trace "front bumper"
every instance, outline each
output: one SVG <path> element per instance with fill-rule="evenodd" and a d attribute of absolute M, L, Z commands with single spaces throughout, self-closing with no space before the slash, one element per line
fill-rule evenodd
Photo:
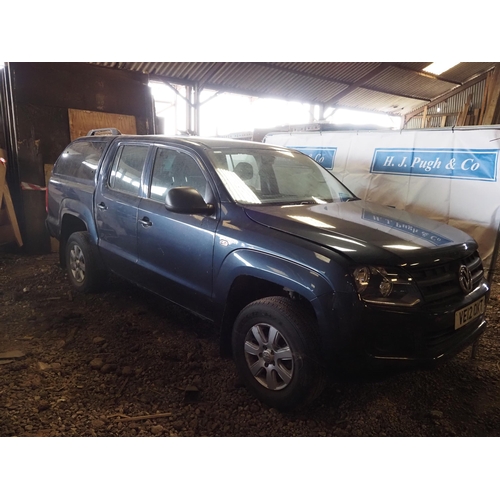
<path fill-rule="evenodd" d="M 434 362 L 451 357 L 476 341 L 484 332 L 487 325 L 485 312 L 462 327 L 455 329 L 455 312 L 477 301 L 482 297 L 486 297 L 486 303 L 489 296 L 489 286 L 485 279 L 480 284 L 473 292 L 455 301 L 437 306 L 424 306 L 418 310 L 407 312 L 384 311 L 373 308 L 366 310 L 366 316 L 372 327 L 366 330 L 365 341 L 365 351 L 368 356 L 376 360 L 419 362 Z"/>
<path fill-rule="evenodd" d="M 441 305 L 425 305 L 408 310 L 383 308 L 369 305 L 338 297 L 335 304 L 336 314 L 336 328 L 330 330 L 329 335 L 322 334 L 325 352 L 330 352 L 325 361 L 329 364 L 345 361 L 349 364 L 354 358 L 368 364 L 408 365 L 433 363 L 452 357 L 476 341 L 486 330 L 486 313 L 482 314 L 460 328 L 455 329 L 455 312 L 473 303 L 484 296 L 487 304 L 490 289 L 487 281 L 483 279 L 472 293 Z"/>

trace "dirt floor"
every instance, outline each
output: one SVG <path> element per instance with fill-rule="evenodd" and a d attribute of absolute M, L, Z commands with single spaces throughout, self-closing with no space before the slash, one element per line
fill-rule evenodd
<path fill-rule="evenodd" d="M 56 254 L 33 256 L 4 252 L 0 247 L 0 436 L 498 436 L 500 432 L 500 393 L 499 284 L 494 282 L 488 311 L 489 327 L 480 342 L 476 358 L 471 360 L 471 348 L 436 369 L 332 381 L 319 399 L 302 412 L 283 414 L 259 404 L 239 383 L 232 361 L 219 356 L 218 338 L 211 326 L 181 309 L 118 279 L 112 279 L 108 291 L 93 295 L 82 295 L 72 291 L 64 271 L 59 267 Z"/>

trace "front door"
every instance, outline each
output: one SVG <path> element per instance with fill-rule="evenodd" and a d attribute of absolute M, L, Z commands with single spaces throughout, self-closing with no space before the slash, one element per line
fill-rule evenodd
<path fill-rule="evenodd" d="M 173 187 L 185 186 L 194 187 L 207 201 L 212 201 L 213 192 L 198 160 L 184 152 L 164 147 L 158 147 L 155 154 L 147 197 L 140 200 L 138 211 L 137 238 L 138 243 L 139 265 L 147 271 L 142 276 L 144 286 L 177 303 L 208 318 L 212 318 L 211 302 L 213 274 L 212 269 L 213 250 L 217 220 L 214 216 L 179 214 L 168 211 L 165 207 L 165 197 L 168 190 Z"/>

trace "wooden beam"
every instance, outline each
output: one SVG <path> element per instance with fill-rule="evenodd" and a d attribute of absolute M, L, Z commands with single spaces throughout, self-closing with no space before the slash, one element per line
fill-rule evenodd
<path fill-rule="evenodd" d="M 483 80 L 487 79 L 487 73 L 484 73 L 464 84 L 446 93 L 441 96 L 430 101 L 426 106 L 432 107 L 463 91 L 478 83 Z M 416 116 L 420 115 L 423 111 L 423 106 L 422 106 L 409 113 L 404 116 L 404 122 L 405 124 L 411 119 Z"/>
<path fill-rule="evenodd" d="M 53 168 L 53 164 L 44 164 L 45 184 L 46 187 L 48 188 L 50 178 Z M 59 244 L 58 240 L 53 237 L 50 237 L 50 242 L 51 252 L 56 254 L 59 250 Z"/>
<path fill-rule="evenodd" d="M 236 88 L 232 86 L 221 84 L 212 84 L 209 82 L 204 82 L 204 89 L 250 96 L 264 98 L 286 99 L 290 100 L 299 99 L 299 97 L 293 96 L 284 96 L 278 93 L 261 91 L 255 91 L 243 88 Z M 311 74 L 302 71 L 278 67 L 271 63 L 259 62 L 247 63 L 258 65 L 286 73 L 297 74 L 312 79 L 330 82 L 343 85 L 350 85 L 344 81 L 319 75 Z M 154 81 L 185 86 L 193 86 L 197 83 L 194 80 L 151 74 L 149 74 L 150 81 Z M 416 100 L 430 102 L 430 98 L 404 94 L 400 92 L 391 92 L 387 91 L 364 84 L 361 88 L 382 94 Z M 325 104 L 324 102 L 312 99 L 306 102 L 313 104 Z"/>
<path fill-rule="evenodd" d="M 2 205 L 2 200 L 5 205 L 5 209 L 10 223 L 6 225 L 8 227 L 3 226 L 1 238 L 9 238 L 6 240 L 1 240 L 0 243 L 8 243 L 15 240 L 20 248 L 23 244 L 17 220 L 13 204 L 8 186 L 6 180 L 6 163 L 0 160 L 0 209 Z"/>
<path fill-rule="evenodd" d="M 491 87 L 492 72 L 487 75 L 487 77 L 485 83 L 485 89 L 484 89 L 482 101 L 480 111 L 479 120 L 478 124 L 482 124 L 483 119 L 488 99 L 489 91 L 490 85 Z"/>
<path fill-rule="evenodd" d="M 499 102 L 500 94 L 500 63 L 496 63 L 491 82 L 490 88 L 487 93 L 489 93 L 486 107 L 482 123 L 484 125 L 490 125 L 494 123 L 495 113 L 496 115 L 496 109 Z"/>
<path fill-rule="evenodd" d="M 469 94 L 467 101 L 464 105 L 457 119 L 456 126 L 462 126 L 466 125 L 466 117 L 467 119 L 469 109 L 472 101 L 473 95 Z"/>
<path fill-rule="evenodd" d="M 461 113 L 457 112 L 448 112 L 430 113 L 428 111 L 427 115 L 428 119 L 430 117 L 441 117 L 446 116 L 444 117 L 453 116 L 457 116 Z"/>
<path fill-rule="evenodd" d="M 427 116 L 428 107 L 426 106 L 425 105 L 421 121 L 421 127 L 419 128 L 426 128 Z"/>
<path fill-rule="evenodd" d="M 480 109 L 479 108 L 475 108 L 473 111 L 473 120 L 472 125 L 478 125 L 479 123 L 478 119 L 479 117 L 479 113 Z"/>
<path fill-rule="evenodd" d="M 392 66 L 401 70 L 404 71 L 416 74 L 416 75 L 427 78 L 440 81 L 454 85 L 461 85 L 461 82 L 459 82 L 441 77 L 441 76 L 430 73 L 424 71 L 407 68 L 401 65 L 396 63 L 392 63 Z"/>

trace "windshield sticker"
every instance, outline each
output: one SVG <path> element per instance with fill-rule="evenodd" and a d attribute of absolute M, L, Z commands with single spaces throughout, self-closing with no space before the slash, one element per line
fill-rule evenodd
<path fill-rule="evenodd" d="M 498 156 L 498 149 L 483 150 L 453 149 L 380 149 L 376 148 L 374 152 L 370 172 L 374 173 L 459 179 L 465 179 L 483 181 L 496 182 L 496 176 Z"/>
<path fill-rule="evenodd" d="M 424 229 L 415 225 L 374 213 L 370 211 L 363 209 L 362 214 L 362 219 L 409 234 L 422 239 L 436 246 L 445 245 L 453 242 L 452 241 L 436 233 Z"/>
<path fill-rule="evenodd" d="M 335 156 L 337 149 L 336 147 L 315 147 L 293 146 L 286 146 L 292 149 L 295 149 L 305 154 L 310 157 L 314 160 L 324 168 L 328 170 L 333 170 Z"/>

